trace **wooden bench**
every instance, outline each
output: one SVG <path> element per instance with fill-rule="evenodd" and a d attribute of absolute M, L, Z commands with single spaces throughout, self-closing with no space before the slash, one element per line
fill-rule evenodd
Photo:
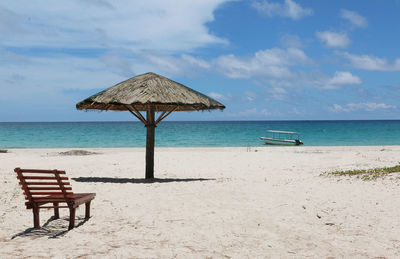
<path fill-rule="evenodd" d="M 59 208 L 69 208 L 70 213 L 69 226 L 69 230 L 75 227 L 75 211 L 78 206 L 85 203 L 85 217 L 87 220 L 90 216 L 90 204 L 96 194 L 94 193 L 73 193 L 68 179 L 65 175 L 65 171 L 52 170 L 24 169 L 18 168 L 13 169 L 17 174 L 18 179 L 27 201 L 25 204 L 27 209 L 32 209 L 33 213 L 34 229 L 40 229 L 39 210 L 45 208 L 47 209 L 54 208 L 54 219 L 59 219 Z M 48 206 L 50 202 L 52 205 Z"/>

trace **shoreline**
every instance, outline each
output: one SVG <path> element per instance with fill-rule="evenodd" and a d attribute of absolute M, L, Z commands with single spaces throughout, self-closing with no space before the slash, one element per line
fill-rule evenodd
<path fill-rule="evenodd" d="M 396 151 L 400 152 L 400 145 L 377 145 L 373 146 L 286 146 L 238 147 L 155 147 L 155 157 L 156 159 L 158 154 L 164 154 L 169 152 L 186 153 L 194 152 L 197 153 L 211 153 L 226 152 L 230 153 L 234 152 L 251 154 L 249 153 L 271 153 L 284 152 L 295 154 L 301 153 L 338 152 L 373 152 L 392 151 Z M 137 162 L 144 163 L 146 148 L 144 147 L 130 147 L 116 148 L 112 147 L 102 148 L 81 148 L 72 147 L 70 148 L 24 148 L 2 149 L 3 150 L 8 151 L 0 153 L 0 158 L 13 154 L 35 154 L 43 156 L 53 156 L 78 157 L 89 157 L 103 155 L 109 155 L 121 153 L 126 154 L 132 153 L 136 156 L 143 157 L 135 161 Z M 59 153 L 72 152 L 77 154 L 59 154 Z M 83 152 L 88 154 L 78 154 Z"/>
<path fill-rule="evenodd" d="M 379 147 L 400 147 L 400 145 L 388 145 L 382 144 L 384 145 L 333 145 L 309 146 L 305 145 L 295 146 L 266 145 L 260 146 L 193 146 L 180 147 L 182 146 L 170 147 L 163 146 L 161 147 L 155 146 L 155 149 L 191 149 L 195 150 L 206 149 L 241 149 L 250 147 L 252 149 L 297 149 L 305 148 L 303 149 L 322 148 L 333 148 L 331 149 L 340 148 L 365 148 L 372 147 L 370 148 Z M 29 147 L 17 148 L 0 148 L 2 150 L 47 150 L 45 149 L 54 150 L 77 149 L 77 150 L 90 149 L 96 150 L 103 149 L 107 150 L 116 149 L 122 149 L 120 150 L 129 149 L 136 150 L 147 149 L 144 145 L 143 147 L 37 147 L 33 148 Z"/>

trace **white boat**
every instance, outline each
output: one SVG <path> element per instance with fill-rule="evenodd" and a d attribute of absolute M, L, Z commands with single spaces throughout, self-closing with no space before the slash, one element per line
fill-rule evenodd
<path fill-rule="evenodd" d="M 269 137 L 261 137 L 259 138 L 265 142 L 265 144 L 276 145 L 302 145 L 303 143 L 299 138 L 299 133 L 297 132 L 280 131 L 272 130 L 266 130 L 269 135 Z"/>

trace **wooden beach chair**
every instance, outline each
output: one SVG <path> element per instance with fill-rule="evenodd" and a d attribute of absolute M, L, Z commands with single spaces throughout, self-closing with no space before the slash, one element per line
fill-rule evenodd
<path fill-rule="evenodd" d="M 87 220 L 90 216 L 90 204 L 96 194 L 94 193 L 73 193 L 68 179 L 65 175 L 65 171 L 55 170 L 49 170 L 27 169 L 15 168 L 14 170 L 17 174 L 18 179 L 27 201 L 25 204 L 27 209 L 32 209 L 33 213 L 34 229 L 40 229 L 39 210 L 45 208 L 47 209 L 54 208 L 54 219 L 59 219 L 59 208 L 69 208 L 70 213 L 69 226 L 69 230 L 75 227 L 75 211 L 78 206 L 85 203 L 85 217 Z"/>

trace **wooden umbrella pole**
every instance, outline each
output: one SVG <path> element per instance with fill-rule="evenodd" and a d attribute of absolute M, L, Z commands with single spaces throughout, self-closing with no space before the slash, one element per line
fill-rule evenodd
<path fill-rule="evenodd" d="M 155 127 L 156 127 L 154 119 L 155 115 L 154 107 L 155 106 L 151 105 L 150 106 L 147 110 L 147 121 L 146 126 L 147 130 L 146 147 L 146 169 L 145 178 L 148 179 L 153 179 L 154 177 L 154 155 L 155 133 Z"/>

